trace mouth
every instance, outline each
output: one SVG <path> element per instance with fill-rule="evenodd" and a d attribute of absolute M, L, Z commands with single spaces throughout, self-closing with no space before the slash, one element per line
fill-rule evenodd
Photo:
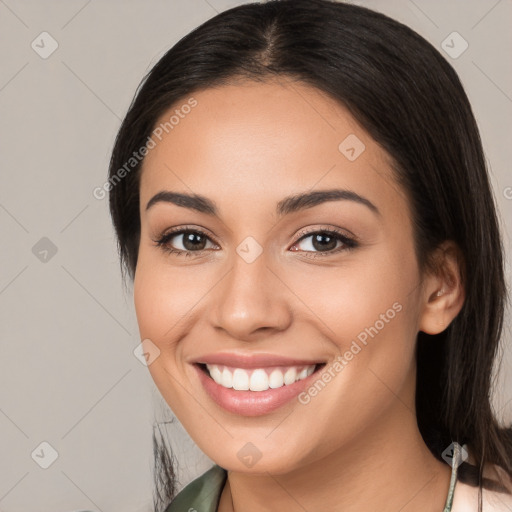
<path fill-rule="evenodd" d="M 200 370 L 217 384 L 225 388 L 240 391 L 247 391 L 260 392 L 292 385 L 296 382 L 303 380 L 322 369 L 327 363 L 320 363 L 308 365 L 296 366 L 279 366 L 250 369 L 246 368 L 238 368 L 217 364 L 196 363 Z"/>
<path fill-rule="evenodd" d="M 318 363 L 306 365 L 261 367 L 257 368 L 248 368 L 230 367 L 219 364 L 194 362 L 192 365 L 196 370 L 200 382 L 203 388 L 212 401 L 226 411 L 243 416 L 260 416 L 271 413 L 294 399 L 317 379 L 319 374 L 327 363 Z"/>

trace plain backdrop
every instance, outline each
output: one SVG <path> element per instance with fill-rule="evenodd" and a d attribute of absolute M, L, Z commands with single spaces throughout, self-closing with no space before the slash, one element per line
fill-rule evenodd
<path fill-rule="evenodd" d="M 173 43 L 215 13 L 245 2 L 222 0 L 45 0 L 0 0 L 0 389 L 0 512 L 66 512 L 78 510 L 145 512 L 151 511 L 152 475 L 151 435 L 154 421 L 169 420 L 169 412 L 156 389 L 146 368 L 132 353 L 140 342 L 130 292 L 123 291 L 107 201 L 94 198 L 93 190 L 105 182 L 110 151 L 121 120 L 142 77 Z M 512 2 L 491 0 L 371 0 L 355 2 L 383 12 L 412 27 L 436 46 L 457 70 L 467 91 L 480 128 L 501 217 L 508 263 L 511 254 L 512 202 L 512 138 L 511 32 Z M 167 430 L 180 464 L 180 488 L 211 465 L 211 461 L 200 453 L 176 421 Z M 510 318 L 508 314 L 502 356 L 503 362 L 493 401 L 501 419 L 512 420 L 512 353 L 510 349 Z M 443 50 L 443 41 L 457 31 L 455 45 L 469 45 L 456 59 Z"/>

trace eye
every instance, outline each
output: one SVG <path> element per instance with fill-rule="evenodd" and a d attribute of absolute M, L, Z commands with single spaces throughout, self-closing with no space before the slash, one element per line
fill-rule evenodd
<path fill-rule="evenodd" d="M 200 230 L 184 228 L 181 228 L 169 231 L 160 236 L 158 239 L 154 240 L 156 246 L 168 253 L 179 255 L 191 256 L 191 253 L 201 253 L 210 248 L 215 248 L 217 247 L 211 240 L 207 234 Z M 210 243 L 211 247 L 208 247 L 208 243 Z"/>
<path fill-rule="evenodd" d="M 331 228 L 307 232 L 303 231 L 299 234 L 300 237 L 289 250 L 313 254 L 309 257 L 325 256 L 352 249 L 358 246 L 357 242 L 340 231 Z M 200 254 L 209 249 L 217 249 L 219 248 L 203 230 L 187 228 L 184 228 L 178 228 L 166 232 L 153 242 L 165 252 L 181 256 L 192 257 L 193 253 Z"/>
<path fill-rule="evenodd" d="M 314 231 L 310 231 L 306 233 L 301 232 L 299 236 L 302 235 L 299 240 L 289 249 L 293 251 L 302 251 L 311 253 L 315 256 L 320 255 L 330 255 L 345 250 L 349 250 L 358 246 L 357 242 L 340 231 L 331 228 Z"/>

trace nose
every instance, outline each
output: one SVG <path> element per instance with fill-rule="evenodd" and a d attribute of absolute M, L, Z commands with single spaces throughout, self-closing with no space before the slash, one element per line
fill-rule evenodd
<path fill-rule="evenodd" d="M 223 330 L 236 340 L 245 341 L 255 341 L 263 336 L 267 337 L 274 332 L 280 332 L 288 328 L 292 320 L 292 314 L 289 302 L 289 293 L 286 288 L 276 275 L 276 270 L 269 268 L 265 252 L 254 261 L 249 264 L 235 253 L 233 264 L 230 270 L 218 284 L 212 298 L 213 305 L 212 314 L 212 325 L 218 330 Z"/>

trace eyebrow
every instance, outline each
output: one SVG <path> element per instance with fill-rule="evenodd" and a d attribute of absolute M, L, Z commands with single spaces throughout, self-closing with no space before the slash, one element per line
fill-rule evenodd
<path fill-rule="evenodd" d="M 330 189 L 301 193 L 287 197 L 277 203 L 276 207 L 276 211 L 279 217 L 292 213 L 313 207 L 326 202 L 344 200 L 352 201 L 367 207 L 376 215 L 380 215 L 379 209 L 368 199 L 352 191 L 343 189 Z M 181 193 L 163 190 L 157 193 L 150 199 L 146 206 L 146 211 L 156 204 L 161 202 L 173 204 L 213 216 L 218 216 L 218 208 L 215 202 L 201 195 Z"/>

